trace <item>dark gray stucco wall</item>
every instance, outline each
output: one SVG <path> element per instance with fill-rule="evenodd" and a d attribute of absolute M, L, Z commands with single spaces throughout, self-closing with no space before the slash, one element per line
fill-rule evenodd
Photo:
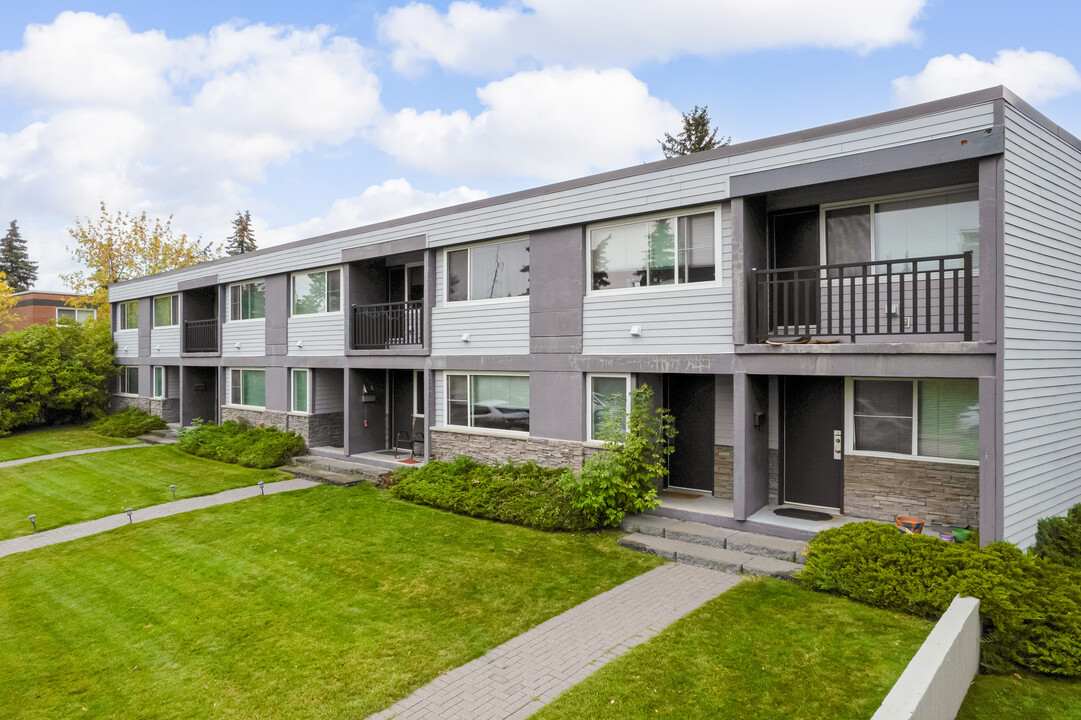
<path fill-rule="evenodd" d="M 747 300 L 747 289 L 751 284 L 753 268 L 766 268 L 767 258 L 766 197 L 733 198 L 731 205 L 732 217 L 732 282 L 733 304 L 733 341 L 736 346 L 750 342 L 754 342 L 754 338 L 748 338 L 748 328 L 753 326 L 750 322 L 750 309 Z"/>
<path fill-rule="evenodd" d="M 266 305 L 265 334 L 266 352 L 267 356 L 283 356 L 287 354 L 288 346 L 289 275 L 285 273 L 269 276 L 265 279 L 266 287 L 265 301 Z"/>
<path fill-rule="evenodd" d="M 979 432 L 980 436 L 979 501 L 980 535 L 982 544 L 1004 539 L 1004 488 L 1002 471 L 1002 401 L 998 379 L 993 376 L 979 377 Z"/>
<path fill-rule="evenodd" d="M 580 353 L 582 349 L 582 317 L 585 286 L 584 227 L 576 226 L 531 234 L 530 239 L 530 348 L 532 353 Z"/>
<path fill-rule="evenodd" d="M 530 436 L 575 441 L 585 440 L 584 419 L 585 386 L 583 374 L 572 372 L 531 372 L 530 377 Z"/>
<path fill-rule="evenodd" d="M 289 411 L 289 369 L 284 367 L 267 367 L 265 379 L 266 385 L 266 410 Z"/>
<path fill-rule="evenodd" d="M 140 358 L 146 357 L 150 357 L 151 341 L 152 311 L 152 298 L 147 297 L 138 300 L 138 353 Z"/>

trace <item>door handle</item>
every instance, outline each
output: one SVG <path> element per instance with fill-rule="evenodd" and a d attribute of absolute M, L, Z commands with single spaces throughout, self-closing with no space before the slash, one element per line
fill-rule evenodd
<path fill-rule="evenodd" d="M 835 430 L 833 436 L 833 458 L 836 460 L 842 460 L 842 449 L 843 445 L 842 438 L 842 430 Z"/>

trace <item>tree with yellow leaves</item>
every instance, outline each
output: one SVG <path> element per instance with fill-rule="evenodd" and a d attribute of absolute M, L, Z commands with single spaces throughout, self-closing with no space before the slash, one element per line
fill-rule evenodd
<path fill-rule="evenodd" d="M 104 200 L 100 205 L 100 214 L 96 220 L 87 217 L 85 223 L 78 219 L 68 231 L 77 244 L 69 249 L 75 260 L 90 270 L 60 275 L 61 279 L 78 294 L 86 296 L 72 303 L 81 306 L 98 308 L 98 318 L 108 315 L 108 286 L 113 283 L 191 265 L 221 256 L 221 246 L 202 245 L 185 234 L 175 235 L 172 226 L 172 216 L 165 220 L 148 218 L 146 211 L 137 216 L 124 212 L 109 213 Z"/>
<path fill-rule="evenodd" d="M 6 274 L 0 271 L 0 333 L 5 332 L 11 328 L 15 317 L 13 309 L 17 302 L 14 296 L 14 290 L 6 283 Z"/>

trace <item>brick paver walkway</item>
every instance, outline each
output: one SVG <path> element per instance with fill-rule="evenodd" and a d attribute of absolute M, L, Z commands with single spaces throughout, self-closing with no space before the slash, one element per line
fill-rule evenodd
<path fill-rule="evenodd" d="M 129 519 L 125 512 L 95 520 L 66 526 L 0 542 L 0 557 L 93 535 L 129 524 Z M 216 494 L 183 499 L 138 509 L 133 511 L 131 521 L 136 523 L 246 499 L 261 495 L 258 485 L 224 491 Z M 266 495 L 312 487 L 319 484 L 299 478 L 264 484 L 264 490 Z"/>
<path fill-rule="evenodd" d="M 516 720 L 530 716 L 561 693 L 634 646 L 652 637 L 672 622 L 739 583 L 740 576 L 689 565 L 673 564 L 656 568 L 587 601 L 490 651 L 485 655 L 442 676 L 386 710 L 371 716 L 368 720 L 457 720 Z"/>
<path fill-rule="evenodd" d="M 0 462 L 0 468 L 16 466 L 39 461 L 103 452 L 136 448 L 149 447 L 151 443 L 139 443 L 130 445 L 114 446 L 68 451 L 13 460 Z"/>

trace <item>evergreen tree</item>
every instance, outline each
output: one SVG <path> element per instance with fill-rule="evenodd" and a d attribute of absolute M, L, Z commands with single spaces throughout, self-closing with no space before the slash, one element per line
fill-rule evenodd
<path fill-rule="evenodd" d="M 233 233 L 227 239 L 226 252 L 230 255 L 237 255 L 257 250 L 249 211 L 237 212 L 237 217 L 232 221 Z"/>
<path fill-rule="evenodd" d="M 710 128 L 710 120 L 708 114 L 708 105 L 700 108 L 696 105 L 693 111 L 689 113 L 683 113 L 683 123 L 681 131 L 674 138 L 670 133 L 665 133 L 664 139 L 658 141 L 666 158 L 672 158 L 728 145 L 731 141 L 730 137 L 718 137 L 718 128 Z"/>
<path fill-rule="evenodd" d="M 22 292 L 31 289 L 37 279 L 38 264 L 29 260 L 26 241 L 22 239 L 16 221 L 12 220 L 7 233 L 0 241 L 0 273 L 4 273 L 8 284 L 14 292 Z"/>

